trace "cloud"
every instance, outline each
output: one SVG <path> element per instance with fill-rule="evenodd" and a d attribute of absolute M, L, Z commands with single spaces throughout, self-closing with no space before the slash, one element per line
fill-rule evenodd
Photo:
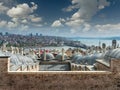
<path fill-rule="evenodd" d="M 77 12 L 74 12 L 71 16 L 66 18 L 64 23 L 61 24 L 65 25 L 64 24 L 69 27 L 71 28 L 70 31 L 72 34 L 76 34 L 74 33 L 78 34 L 79 32 L 84 33 L 88 32 L 94 28 L 94 26 L 92 26 L 90 22 L 93 16 L 96 15 L 97 12 L 105 8 L 105 7 L 111 5 L 109 4 L 111 3 L 106 0 L 71 0 L 72 5 L 71 5 L 66 8 L 61 9 L 66 12 L 69 12 L 74 10 Z"/>
<path fill-rule="evenodd" d="M 8 26 L 10 28 L 16 28 L 16 25 L 19 29 L 21 27 L 22 30 L 24 30 L 28 28 L 29 26 L 32 27 L 30 26 L 35 27 L 39 27 L 43 25 L 39 23 L 42 21 L 42 17 L 41 17 L 34 13 L 34 12 L 38 7 L 38 5 L 33 2 L 31 2 L 31 6 L 30 7 L 27 3 L 19 4 L 9 9 L 6 14 L 8 14 L 6 15 L 12 19 L 8 22 L 10 22 Z"/>
<path fill-rule="evenodd" d="M 6 27 L 7 23 L 7 21 L 0 21 L 0 27 Z"/>
<path fill-rule="evenodd" d="M 36 4 L 31 7 L 29 7 L 29 5 L 25 3 L 21 4 L 20 4 L 15 7 L 12 7 L 12 8 L 8 10 L 7 15 L 13 18 L 26 18 L 29 14 L 33 13 L 33 11 L 37 9 L 37 8 Z"/>
<path fill-rule="evenodd" d="M 95 27 L 93 27 L 99 31 L 114 31 L 118 30 L 116 31 L 120 30 L 120 23 L 116 23 L 118 24 L 111 24 L 99 25 L 95 25 Z"/>
<path fill-rule="evenodd" d="M 9 8 L 3 5 L 3 3 L 0 3 L 0 14 L 5 14 Z"/>
<path fill-rule="evenodd" d="M 25 25 L 21 25 L 21 27 L 19 29 L 23 31 L 26 30 L 28 30 L 29 26 Z"/>
<path fill-rule="evenodd" d="M 44 26 L 41 24 L 32 24 L 35 26 L 40 27 Z"/>
<path fill-rule="evenodd" d="M 70 12 L 74 10 L 75 9 L 79 8 L 79 5 L 71 5 L 66 8 L 63 8 L 62 11 L 66 12 Z"/>
<path fill-rule="evenodd" d="M 16 4 L 17 0 L 0 0 L 0 3 L 2 3 L 6 6 L 8 6 L 8 7 Z"/>
<path fill-rule="evenodd" d="M 65 10 L 70 11 L 71 11 L 76 8 L 79 9 L 67 20 L 66 21 L 66 25 L 73 27 L 76 26 L 74 27 L 79 26 L 80 26 L 80 25 L 85 23 L 89 21 L 99 10 L 103 9 L 107 6 L 109 6 L 109 2 L 106 1 L 108 0 L 72 0 L 72 6 L 70 6 Z"/>
<path fill-rule="evenodd" d="M 99 0 L 99 4 L 98 9 L 104 9 L 106 7 L 104 6 L 109 6 L 110 4 L 111 3 L 106 0 Z"/>
<path fill-rule="evenodd" d="M 56 22 L 55 20 L 51 26 L 54 27 L 60 27 L 64 25 L 61 23 L 61 20 L 56 20 Z"/>
<path fill-rule="evenodd" d="M 36 15 L 31 15 L 27 18 L 29 19 L 33 22 L 37 22 L 35 23 L 40 22 L 42 21 L 42 18 L 40 17 L 34 16 Z"/>
<path fill-rule="evenodd" d="M 91 25 L 87 23 L 84 24 L 83 32 L 86 32 L 90 30 L 91 29 Z"/>
<path fill-rule="evenodd" d="M 5 28 L 12 29 L 17 27 L 18 25 L 18 24 L 12 21 L 7 22 L 7 21 L 2 20 L 1 22 L 0 20 L 0 26 L 1 28 Z"/>
<path fill-rule="evenodd" d="M 70 30 L 71 34 L 75 34 L 76 33 L 76 29 L 72 29 Z"/>
<path fill-rule="evenodd" d="M 24 18 L 21 22 L 21 23 L 26 24 L 29 22 L 25 19 Z"/>
<path fill-rule="evenodd" d="M 84 20 L 80 19 L 76 20 L 78 19 L 74 20 L 71 20 L 66 22 L 65 24 L 71 27 L 74 27 L 79 26 L 84 23 Z"/>
<path fill-rule="evenodd" d="M 14 2 L 16 0 L 0 0 L 0 14 L 4 14 L 5 16 L 5 17 L 0 19 L 0 28 L 5 28 L 9 30 L 16 30 L 14 29 L 22 30 L 26 30 L 30 28 L 28 27 L 41 27 L 42 25 L 43 24 L 39 22 L 42 22 L 42 17 L 38 16 L 35 12 L 35 10 L 39 9 L 38 8 L 38 5 L 36 3 L 32 2 L 29 3 L 32 5 L 30 5 L 27 3 L 20 4 L 16 3 L 18 1 Z"/>
<path fill-rule="evenodd" d="M 10 29 L 15 28 L 19 25 L 17 23 L 13 22 L 9 21 L 11 22 L 8 22 L 7 27 Z"/>

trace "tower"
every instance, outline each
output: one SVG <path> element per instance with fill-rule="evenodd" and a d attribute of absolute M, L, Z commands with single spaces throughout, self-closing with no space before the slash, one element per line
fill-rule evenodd
<path fill-rule="evenodd" d="M 116 40 L 112 40 L 112 47 L 114 50 L 117 46 L 117 41 Z"/>
<path fill-rule="evenodd" d="M 104 43 L 102 43 L 102 48 L 104 53 L 106 49 L 106 44 Z"/>

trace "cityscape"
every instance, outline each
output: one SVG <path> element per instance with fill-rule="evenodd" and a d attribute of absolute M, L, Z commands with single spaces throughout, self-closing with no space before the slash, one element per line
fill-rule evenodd
<path fill-rule="evenodd" d="M 0 90 L 120 90 L 120 10 L 120 0 L 0 0 Z"/>

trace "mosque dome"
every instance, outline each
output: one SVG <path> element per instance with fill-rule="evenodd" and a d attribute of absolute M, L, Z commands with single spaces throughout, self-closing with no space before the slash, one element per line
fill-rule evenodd
<path fill-rule="evenodd" d="M 46 60 L 53 60 L 54 59 L 54 55 L 51 53 L 46 53 Z M 44 57 L 44 54 L 41 54 L 41 58 L 43 61 Z"/>
<path fill-rule="evenodd" d="M 81 54 L 74 54 L 72 57 L 72 62 L 77 63 L 81 63 L 82 59 L 83 58 Z"/>
<path fill-rule="evenodd" d="M 34 60 L 35 62 L 38 58 L 38 56 L 37 55 L 28 55 L 26 56 Z"/>
<path fill-rule="evenodd" d="M 34 61 L 31 57 L 25 56 L 18 54 L 13 54 L 9 52 L 5 52 L 4 54 L 5 56 L 9 56 L 10 58 L 10 63 L 13 65 L 25 65 L 23 64 L 28 65 L 34 63 Z"/>
<path fill-rule="evenodd" d="M 72 59 L 72 63 L 73 62 L 77 64 L 81 64 L 80 63 L 84 64 L 88 63 L 86 64 L 92 65 L 97 61 L 95 60 L 101 58 L 101 55 L 103 54 L 99 53 L 93 53 L 95 54 L 87 55 L 83 56 L 78 54 L 79 55 L 74 55 Z"/>
<path fill-rule="evenodd" d="M 111 50 L 110 50 L 107 52 L 106 53 L 104 56 L 104 61 L 108 63 L 109 63 L 112 58 L 119 59 L 120 59 L 120 48 L 115 49 Z"/>
<path fill-rule="evenodd" d="M 22 64 L 28 65 L 34 63 L 34 60 L 32 58 L 18 54 L 11 54 L 10 58 L 10 62 L 13 64 L 18 65 L 24 65 Z"/>
<path fill-rule="evenodd" d="M 62 60 L 62 53 L 58 53 L 60 54 L 56 55 L 55 59 L 58 60 Z M 68 58 L 67 54 L 64 54 L 64 60 L 67 60 Z"/>

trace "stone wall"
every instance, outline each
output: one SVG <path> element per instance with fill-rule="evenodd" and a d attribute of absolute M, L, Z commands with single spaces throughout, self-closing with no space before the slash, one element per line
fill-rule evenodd
<path fill-rule="evenodd" d="M 104 71 L 93 71 L 95 72 L 89 71 L 84 71 L 64 72 L 66 71 L 60 72 L 37 72 L 39 71 L 27 72 L 28 71 L 24 72 L 23 71 L 17 72 L 13 72 L 7 71 L 8 67 L 8 59 L 3 58 L 1 59 L 0 60 L 0 90 L 120 90 L 120 75 L 119 73 L 115 73 Z"/>
<path fill-rule="evenodd" d="M 97 69 L 95 70 L 100 71 L 110 71 L 110 67 L 107 66 L 99 62 L 96 62 L 96 67 Z"/>
<path fill-rule="evenodd" d="M 42 74 L 38 72 L 21 72 L 10 72 L 7 74 L 3 74 L 2 78 L 0 75 L 0 81 L 3 83 L 0 83 L 0 90 L 119 90 L 120 88 L 120 75 L 116 74 L 116 75 L 106 72 L 103 73 L 101 72 L 96 73 L 88 72 L 89 73 L 85 72 L 67 73 L 53 73 L 55 74 L 46 73 Z"/>
<path fill-rule="evenodd" d="M 120 72 L 120 60 L 115 59 L 111 59 L 111 65 L 110 63 L 111 71 L 115 73 Z"/>

